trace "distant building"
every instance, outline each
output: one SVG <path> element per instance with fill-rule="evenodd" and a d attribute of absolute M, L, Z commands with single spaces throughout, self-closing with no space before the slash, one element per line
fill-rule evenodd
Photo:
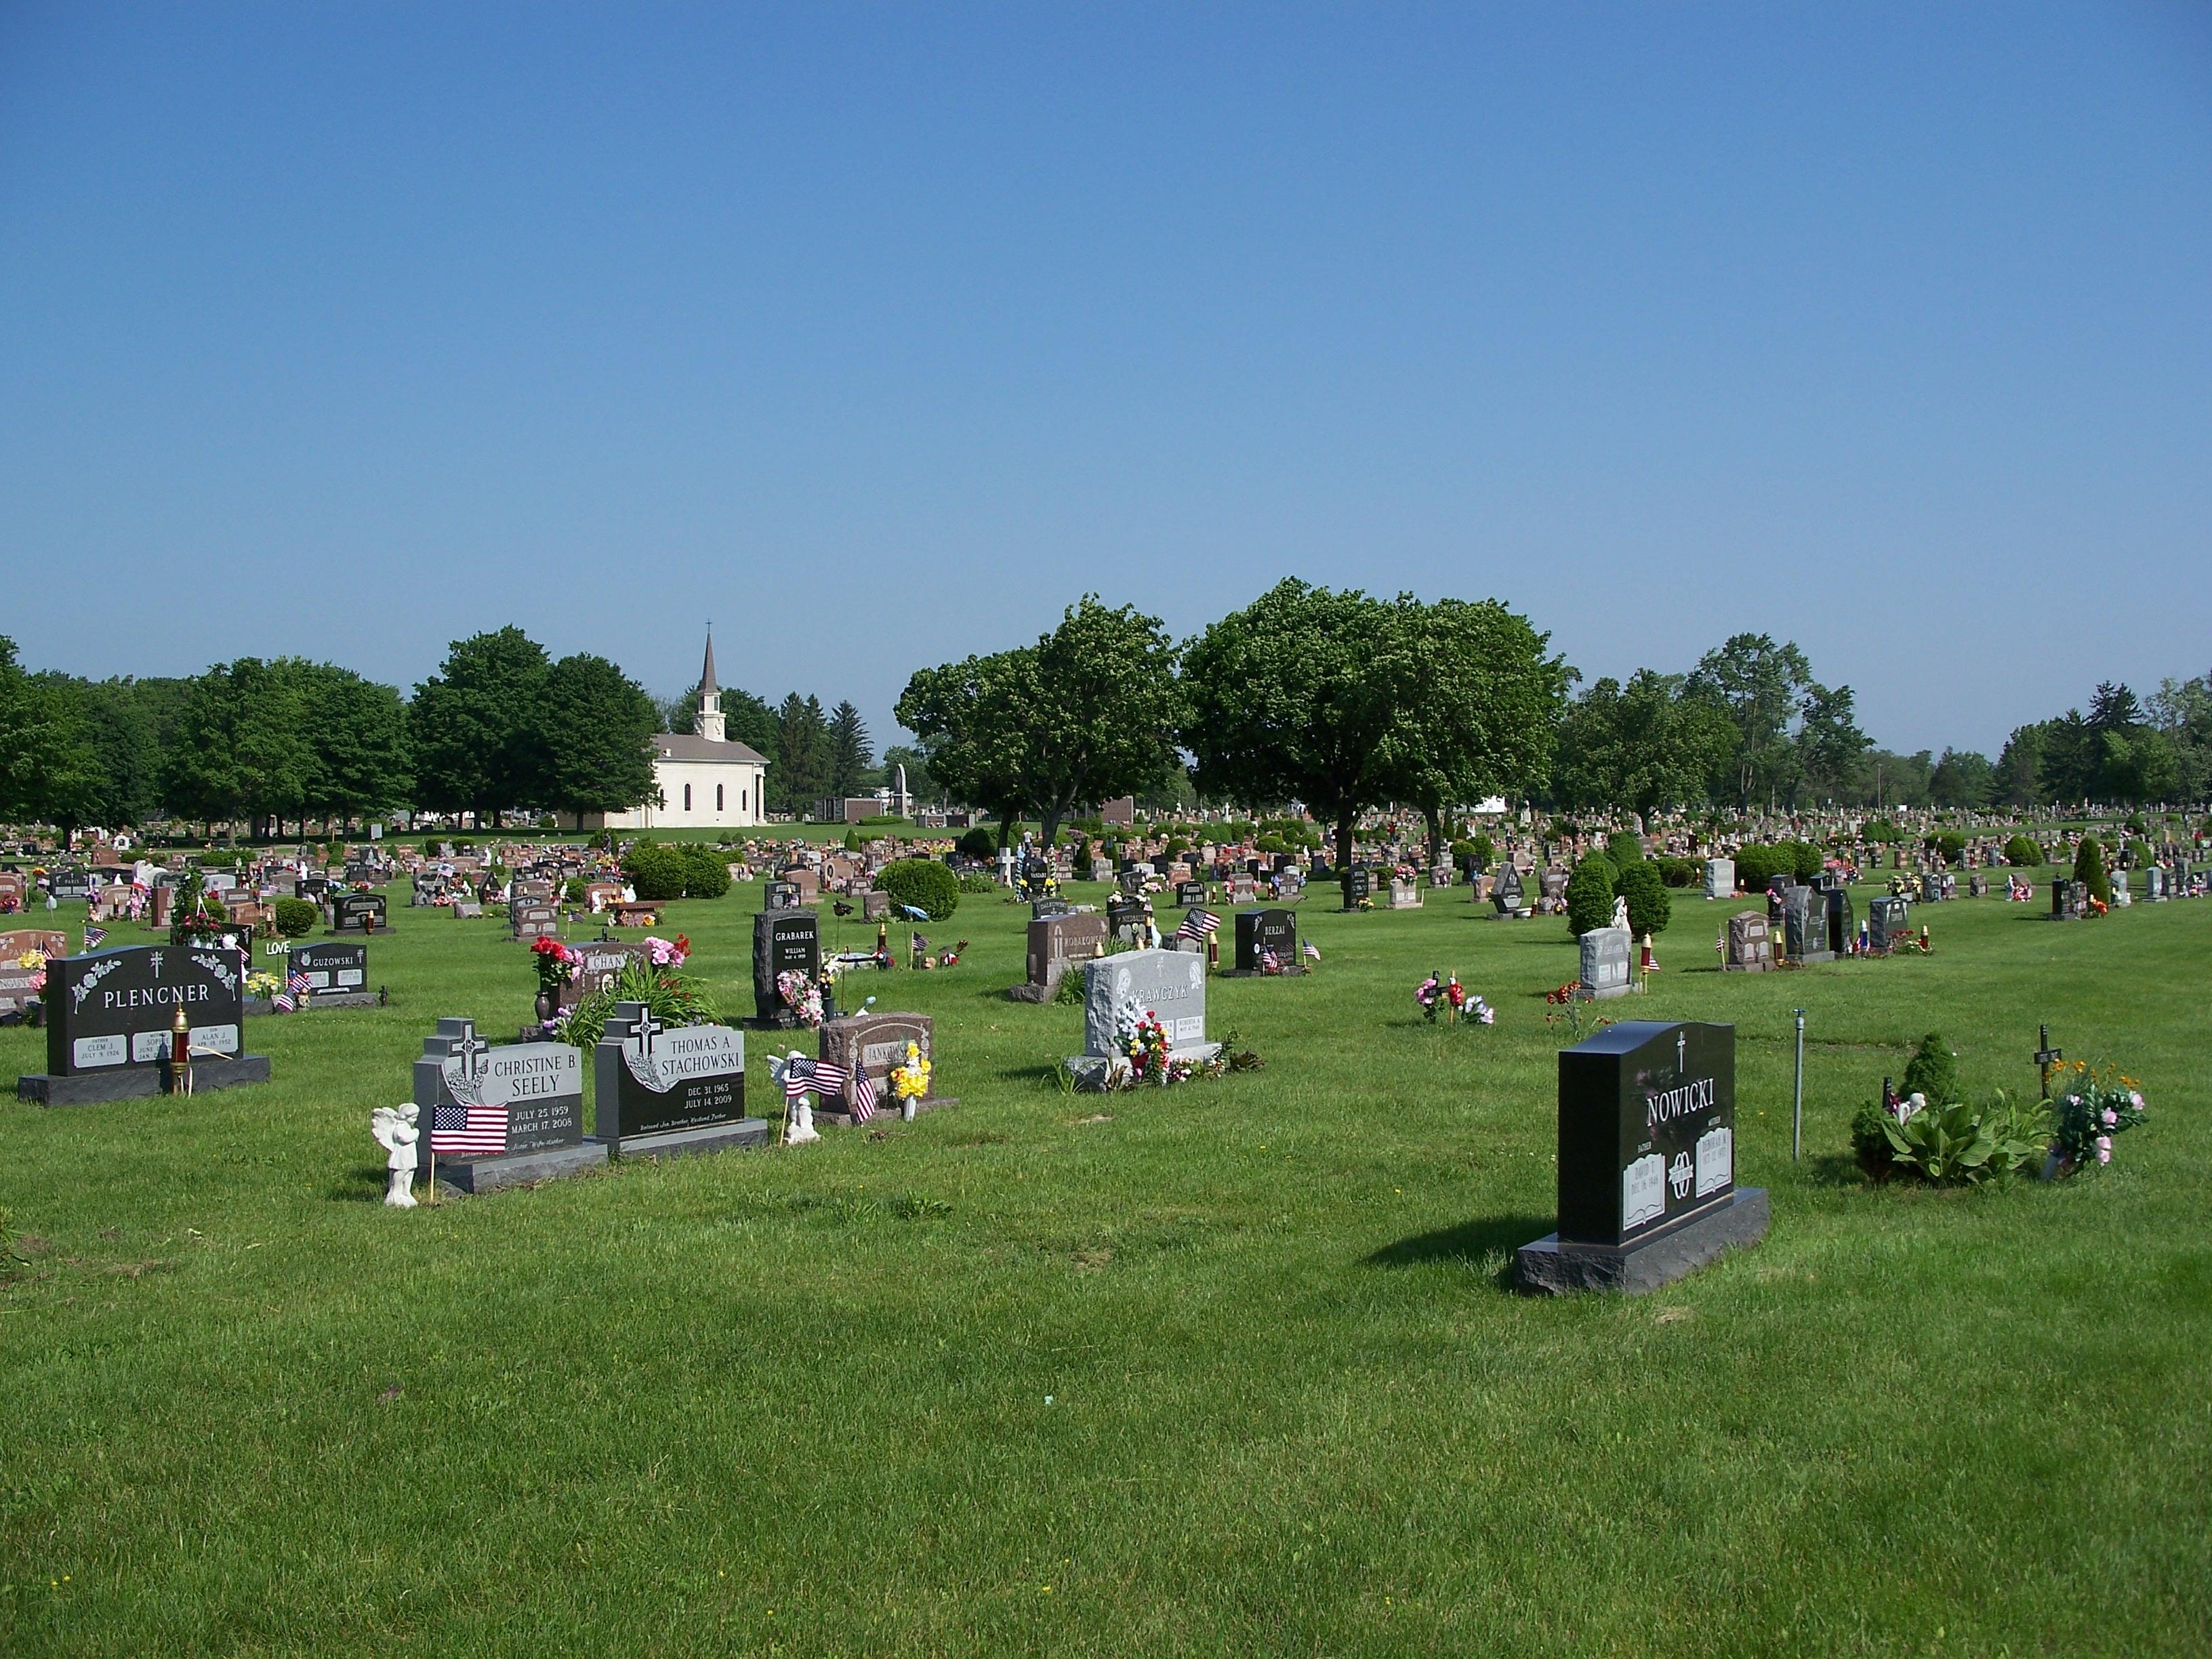
<path fill-rule="evenodd" d="M 766 822 L 763 798 L 766 758 L 748 745 L 727 739 L 709 632 L 702 672 L 699 708 L 693 733 L 656 733 L 653 769 L 661 804 L 647 804 L 626 811 L 584 815 L 586 828 L 623 830 L 744 828 Z"/>

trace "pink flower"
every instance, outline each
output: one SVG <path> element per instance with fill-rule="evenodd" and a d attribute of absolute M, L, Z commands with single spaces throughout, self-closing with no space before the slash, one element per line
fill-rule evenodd
<path fill-rule="evenodd" d="M 2107 1127 L 2117 1126 L 2118 1117 L 2116 1109 L 2108 1107 L 2103 1110 L 2102 1121 Z"/>
<path fill-rule="evenodd" d="M 2136 1109 L 2142 1109 L 2145 1104 L 2143 1097 L 2139 1091 L 2131 1091 L 2130 1096 L 2131 1103 Z"/>

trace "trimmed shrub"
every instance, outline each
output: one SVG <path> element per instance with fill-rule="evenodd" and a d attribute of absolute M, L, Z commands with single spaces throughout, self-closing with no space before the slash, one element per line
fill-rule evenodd
<path fill-rule="evenodd" d="M 1614 870 L 1604 855 L 1593 853 L 1583 857 L 1570 875 L 1565 891 L 1569 931 L 1576 939 L 1593 929 L 1607 925 L 1611 920 L 1614 894 Z"/>
<path fill-rule="evenodd" d="M 1639 939 L 1647 934 L 1655 936 L 1665 931 L 1671 918 L 1671 900 L 1658 868 L 1650 860 L 1640 860 L 1621 870 L 1616 882 L 1616 893 L 1627 902 L 1632 933 Z"/>
<path fill-rule="evenodd" d="M 1907 1097 L 1918 1092 L 1930 1106 L 1949 1103 L 1961 1099 L 1954 1058 L 1939 1033 L 1929 1032 L 1923 1037 L 1907 1064 L 1899 1093 Z"/>
<path fill-rule="evenodd" d="M 1496 848 L 1492 837 L 1486 831 L 1479 831 L 1471 839 L 1473 854 L 1479 870 L 1486 871 L 1492 867 L 1497 858 Z"/>
<path fill-rule="evenodd" d="M 2112 889 L 2100 842 L 2094 836 L 2085 836 L 2080 843 L 2074 868 L 2075 878 L 2091 898 L 2107 905 L 2111 904 Z"/>
<path fill-rule="evenodd" d="M 1667 856 L 1656 860 L 1663 884 L 1671 888 L 1689 888 L 1698 884 L 1703 878 L 1704 866 L 1702 861 L 1685 857 Z"/>
<path fill-rule="evenodd" d="M 989 830 L 981 826 L 970 827 L 961 836 L 957 844 L 957 850 L 965 856 L 988 863 L 995 859 L 997 845 L 995 837 Z"/>
<path fill-rule="evenodd" d="M 972 871 L 957 877 L 959 890 L 964 894 L 989 895 L 996 890 L 996 883 L 993 878 L 980 872 Z"/>
<path fill-rule="evenodd" d="M 2148 835 L 2148 825 L 2142 813 L 2138 811 L 2130 814 L 2123 826 L 2130 836 L 2140 837 Z"/>
<path fill-rule="evenodd" d="M 674 849 L 683 869 L 684 896 L 710 900 L 726 896 L 732 885 L 726 862 L 719 851 L 703 843 L 693 842 L 676 844 Z"/>
<path fill-rule="evenodd" d="M 1750 845 L 1740 848 L 1735 855 L 1735 864 L 1739 886 L 1745 893 L 1756 894 L 1763 892 L 1771 877 L 1786 870 L 1794 872 L 1794 858 L 1783 859 L 1782 849 L 1769 846 Z"/>
<path fill-rule="evenodd" d="M 1944 831 L 1933 838 L 1946 863 L 1955 867 L 1962 866 L 1966 845 L 1966 837 L 1959 831 Z"/>
<path fill-rule="evenodd" d="M 2007 865 L 2018 868 L 2035 868 L 2044 862 L 2043 851 L 2039 846 L 2027 836 L 2016 834 L 2008 839 L 2003 849 L 2003 855 Z"/>
<path fill-rule="evenodd" d="M 921 909 L 931 921 L 944 921 L 957 911 L 960 897 L 960 884 L 949 869 L 940 863 L 921 858 L 896 860 L 886 866 L 877 878 L 877 886 L 897 903 Z"/>
<path fill-rule="evenodd" d="M 1809 884 L 1818 878 L 1825 866 L 1825 854 L 1820 848 L 1802 841 L 1794 841 L 1784 844 L 1794 861 L 1788 866 L 1800 883 Z"/>
<path fill-rule="evenodd" d="M 685 890 L 686 866 L 684 860 L 671 848 L 642 838 L 631 845 L 623 859 L 622 868 L 626 880 L 641 901 L 660 902 L 682 897 Z"/>
<path fill-rule="evenodd" d="M 280 897 L 273 904 L 273 915 L 276 930 L 280 936 L 288 939 L 303 938 L 314 928 L 320 918 L 319 907 L 312 901 L 294 897 Z"/>
<path fill-rule="evenodd" d="M 1644 860 L 1645 856 L 1639 838 L 1632 833 L 1626 830 L 1614 831 L 1607 836 L 1605 849 L 1607 857 L 1617 872 L 1624 872 L 1632 866 Z"/>

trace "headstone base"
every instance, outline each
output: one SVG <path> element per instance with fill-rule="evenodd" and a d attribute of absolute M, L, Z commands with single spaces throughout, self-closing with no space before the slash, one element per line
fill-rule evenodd
<path fill-rule="evenodd" d="M 456 1194 L 475 1194 L 571 1175 L 606 1164 L 608 1153 L 605 1144 L 593 1139 L 538 1152 L 473 1159 L 441 1158 L 436 1163 L 437 1185 Z"/>
<path fill-rule="evenodd" d="M 1838 959 L 1834 951 L 1804 952 L 1798 956 L 1786 959 L 1800 967 L 1832 963 Z"/>
<path fill-rule="evenodd" d="M 1775 965 L 1771 961 L 1761 960 L 1753 962 L 1739 963 L 1722 963 L 1722 970 L 1725 973 L 1745 973 L 1771 971 Z"/>
<path fill-rule="evenodd" d="M 311 1009 L 355 1008 L 378 1006 L 378 994 L 373 991 L 318 994 L 298 1006 L 293 1012 L 302 1012 Z M 251 1018 L 277 1017 L 271 1003 L 264 999 L 246 999 L 244 1012 Z"/>
<path fill-rule="evenodd" d="M 18 1100 L 51 1106 L 94 1103 L 170 1093 L 170 1068 L 166 1062 L 158 1067 L 141 1066 L 125 1069 L 72 1076 L 26 1075 L 18 1078 Z M 265 1083 L 270 1079 L 270 1060 L 265 1056 L 247 1054 L 228 1059 L 198 1059 L 191 1066 L 192 1091 L 198 1092 Z"/>
<path fill-rule="evenodd" d="M 393 933 L 396 930 L 389 923 L 372 928 L 351 927 L 343 929 L 325 928 L 323 937 L 333 939 L 343 939 L 354 937 L 383 936 Z"/>
<path fill-rule="evenodd" d="M 1522 1248 L 1516 1256 L 1515 1285 L 1522 1292 L 1559 1295 L 1583 1290 L 1611 1290 L 1635 1295 L 1658 1289 L 1710 1264 L 1729 1250 L 1756 1243 L 1767 1231 L 1770 1214 L 1766 1188 L 1736 1188 L 1723 1204 L 1685 1223 L 1621 1247 L 1565 1243 L 1554 1233 Z"/>
<path fill-rule="evenodd" d="M 611 1155 L 624 1159 L 670 1158 L 691 1154 L 756 1148 L 768 1142 L 771 1127 L 763 1118 L 744 1118 L 733 1122 L 625 1138 L 617 1144 L 605 1143 Z"/>
<path fill-rule="evenodd" d="M 1070 1055 L 1066 1061 L 1079 1091 L 1101 1092 L 1130 1070 L 1128 1060 L 1120 1055 Z M 1171 1048 L 1170 1060 L 1204 1064 L 1218 1057 L 1223 1046 L 1217 1042 Z"/>
<path fill-rule="evenodd" d="M 851 1113 L 843 1108 L 825 1108 L 817 1105 L 813 1115 L 816 1125 L 844 1127 L 855 1127 Z M 902 1120 L 905 1102 L 879 1101 L 870 1122 Z M 940 1108 L 958 1104 L 957 1097 L 933 1096 L 914 1102 L 915 1115 L 919 1116 Z"/>
<path fill-rule="evenodd" d="M 1006 994 L 1010 1000 L 1025 1003 L 1042 1004 L 1052 999 L 1057 988 L 1026 983 L 1008 988 Z"/>
<path fill-rule="evenodd" d="M 1577 988 L 1573 994 L 1577 1001 L 1590 1001 L 1618 999 L 1631 994 L 1636 988 L 1632 984 L 1625 984 L 1595 988 L 1586 985 Z"/>
<path fill-rule="evenodd" d="M 1304 965 L 1291 965 L 1271 973 L 1263 969 L 1231 969 L 1218 970 L 1216 978 L 1276 978 L 1302 976 L 1309 971 Z"/>

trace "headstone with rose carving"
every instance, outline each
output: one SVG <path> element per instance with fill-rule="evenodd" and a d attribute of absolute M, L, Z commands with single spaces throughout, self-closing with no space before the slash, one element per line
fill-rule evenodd
<path fill-rule="evenodd" d="M 219 945 L 157 944 L 50 958 L 46 967 L 47 1072 L 18 1078 L 18 1098 L 48 1105 L 84 1103 L 156 1094 L 189 1086 L 195 1091 L 267 1082 L 269 1060 L 244 1053 L 246 958 L 240 951 Z M 182 1012 L 191 1056 L 188 1078 L 171 1066 L 176 1018 Z"/>

